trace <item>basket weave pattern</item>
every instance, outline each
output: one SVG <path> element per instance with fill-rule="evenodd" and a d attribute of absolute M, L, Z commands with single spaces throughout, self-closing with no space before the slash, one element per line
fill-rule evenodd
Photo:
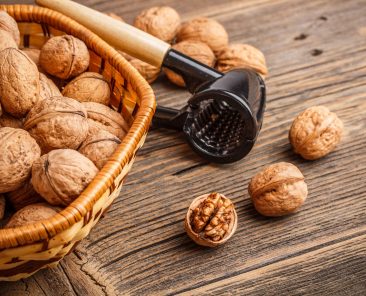
<path fill-rule="evenodd" d="M 102 74 L 110 83 L 112 91 L 111 104 L 113 108 L 121 113 L 131 127 L 128 133 L 111 158 L 92 182 L 76 200 L 66 208 L 50 219 L 15 228 L 0 230 L 0 280 L 18 280 L 29 276 L 42 268 L 55 265 L 66 255 L 71 252 L 77 243 L 88 235 L 90 231 L 121 191 L 123 180 L 132 166 L 137 150 L 143 145 L 155 108 L 155 98 L 152 90 L 148 84 L 130 64 L 116 51 L 90 31 L 69 18 L 49 9 L 26 5 L 0 5 L 0 10 L 5 10 L 17 21 L 21 34 L 21 47 L 40 48 L 53 35 L 70 34 L 84 41 L 90 51 L 90 63 L 89 70 Z"/>

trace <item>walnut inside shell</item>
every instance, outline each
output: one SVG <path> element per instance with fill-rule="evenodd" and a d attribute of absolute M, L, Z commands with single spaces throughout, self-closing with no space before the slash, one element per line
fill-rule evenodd
<path fill-rule="evenodd" d="M 20 33 L 17 24 L 17 22 L 5 11 L 0 10 L 0 30 L 3 30 L 9 32 L 16 43 L 18 46 L 20 43 Z"/>
<path fill-rule="evenodd" d="M 192 58 L 198 60 L 198 61 L 211 67 L 213 67 L 215 63 L 215 56 L 213 52 L 207 44 L 197 41 L 188 40 L 173 44 L 172 48 Z M 182 77 L 178 74 L 169 69 L 165 68 L 164 71 L 170 81 L 179 86 L 184 88 L 185 83 Z"/>
<path fill-rule="evenodd" d="M 41 151 L 35 140 L 25 130 L 6 127 L 0 128 L 0 193 L 10 192 L 19 188 L 30 176 L 33 162 L 40 157 Z"/>
<path fill-rule="evenodd" d="M 29 205 L 23 208 L 18 211 L 12 216 L 8 222 L 5 227 L 8 228 L 13 228 L 34 223 L 35 222 L 48 219 L 58 213 L 58 209 L 49 205 L 45 203 L 39 203 L 35 204 Z"/>
<path fill-rule="evenodd" d="M 134 22 L 134 26 L 164 41 L 169 42 L 173 41 L 178 30 L 180 25 L 180 17 L 178 13 L 173 8 L 166 6 L 162 6 L 160 7 L 152 7 L 141 12 L 136 18 Z"/>
<path fill-rule="evenodd" d="M 44 200 L 34 189 L 30 179 L 29 179 L 19 188 L 6 194 L 7 199 L 15 210 L 18 210 L 28 205 L 43 202 Z"/>
<path fill-rule="evenodd" d="M 198 244 L 204 246 L 215 247 L 224 243 L 233 235 L 237 227 L 237 215 L 233 204 L 230 199 L 226 198 L 224 195 L 217 193 L 212 193 L 200 196 L 193 200 L 189 208 L 185 218 L 185 229 L 190 238 Z"/>
<path fill-rule="evenodd" d="M 207 44 L 211 48 L 216 55 L 228 45 L 228 35 L 225 29 L 221 24 L 214 20 L 209 18 L 203 17 L 198 17 L 182 24 L 179 31 L 177 35 L 177 42 L 187 40 L 191 40 L 200 41 Z"/>
<path fill-rule="evenodd" d="M 132 59 L 129 59 L 130 64 L 136 69 L 137 69 L 140 74 L 145 78 L 147 82 L 151 84 L 152 83 L 157 79 L 160 73 L 160 68 L 153 66 L 147 63 L 135 58 L 130 58 Z"/>
<path fill-rule="evenodd" d="M 3 113 L 0 117 L 0 127 L 9 127 L 23 129 L 23 119 L 20 119 L 13 117 L 10 115 L 6 113 Z"/>
<path fill-rule="evenodd" d="M 46 201 L 52 205 L 61 205 L 66 206 L 76 199 L 95 177 L 98 172 L 98 170 L 91 160 L 90 160 L 77 151 L 69 149 L 59 149 L 51 151 L 35 161 L 32 168 L 32 184 L 34 188 Z"/>
<path fill-rule="evenodd" d="M 80 102 L 94 102 L 106 105 L 109 105 L 111 92 L 109 84 L 107 80 L 101 74 L 93 72 L 85 72 L 75 78 L 66 85 L 62 92 L 63 95 L 77 100 Z"/>
<path fill-rule="evenodd" d="M 40 55 L 40 63 L 43 69 L 48 73 L 62 79 L 66 79 L 74 77 L 86 71 L 89 65 L 90 58 L 88 50 L 84 42 L 70 35 L 63 35 L 50 38 L 42 47 Z"/>
<path fill-rule="evenodd" d="M 295 152 L 301 155 L 304 159 L 312 160 L 320 158 L 328 154 L 336 148 L 341 139 L 343 131 L 343 124 L 336 114 L 332 112 L 327 108 L 323 106 L 315 106 L 307 109 L 299 115 L 296 118 L 292 124 L 289 133 L 289 140 Z"/>
<path fill-rule="evenodd" d="M 28 114 L 24 123 L 24 127 L 37 141 L 41 148 L 43 153 L 46 153 L 54 149 L 65 148 L 77 149 L 87 136 L 88 131 L 87 112 L 81 103 L 73 99 L 65 97 L 52 97 L 46 100 L 43 100 L 37 103 Z"/>
<path fill-rule="evenodd" d="M 2 51 L 2 50 L 10 47 L 13 48 L 18 48 L 18 47 L 15 41 L 12 37 L 10 33 L 6 31 L 0 29 L 0 51 Z"/>
<path fill-rule="evenodd" d="M 60 91 L 53 81 L 46 76 L 45 74 L 41 73 L 40 74 L 40 99 L 45 100 L 43 99 L 48 99 L 52 97 L 57 96 L 59 97 L 63 95 L 61 93 Z"/>
<path fill-rule="evenodd" d="M 265 58 L 262 52 L 256 48 L 250 45 L 246 44 L 231 44 L 224 49 L 218 54 L 217 59 L 217 69 L 222 72 L 226 72 L 233 69 L 243 68 L 247 69 L 251 69 L 262 75 L 268 75 L 268 70 L 266 64 Z"/>
<path fill-rule="evenodd" d="M 107 131 L 101 129 L 96 131 L 96 133 L 89 132 L 88 136 L 81 146 L 78 151 L 91 160 L 96 165 L 98 169 L 102 169 L 105 164 L 109 158 L 114 152 L 118 146 L 122 142 L 119 138 L 112 134 Z"/>
<path fill-rule="evenodd" d="M 269 166 L 254 176 L 249 183 L 248 190 L 256 210 L 261 214 L 265 216 L 282 216 L 296 212 L 306 199 L 308 193 L 307 186 L 304 180 L 304 176 L 297 167 L 290 163 L 280 162 Z"/>

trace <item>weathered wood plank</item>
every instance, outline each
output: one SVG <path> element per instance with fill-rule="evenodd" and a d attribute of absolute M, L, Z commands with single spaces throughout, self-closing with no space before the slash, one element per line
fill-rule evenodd
<path fill-rule="evenodd" d="M 364 179 L 366 175 L 366 31 L 366 6 L 363 0 L 341 1 L 316 0 L 312 1 L 265 0 L 233 1 L 172 1 L 164 3 L 176 8 L 184 19 L 199 15 L 214 17 L 225 25 L 233 42 L 245 42 L 255 45 L 265 53 L 270 72 L 266 81 L 268 88 L 268 105 L 263 128 L 255 147 L 246 159 L 233 165 L 223 166 L 209 164 L 195 155 L 176 132 L 164 130 L 151 131 L 122 190 L 121 195 L 107 215 L 95 228 L 76 253 L 65 260 L 56 270 L 44 271 L 22 282 L 0 285 L 0 294 L 15 290 L 24 294 L 28 291 L 52 295 L 51 290 L 65 291 L 71 295 L 162 294 L 182 292 L 188 294 L 256 294 L 301 295 L 306 293 L 324 295 L 361 295 L 365 293 L 366 247 L 366 192 Z M 257 214 L 251 204 L 246 188 L 251 177 L 264 166 L 277 161 L 289 161 L 297 165 L 304 173 L 309 187 L 309 198 L 300 212 L 293 216 L 275 219 L 264 218 Z M 185 212 L 193 197 L 215 190 L 223 193 L 234 200 L 239 216 L 239 228 L 232 240 L 222 247 L 215 250 L 198 247 L 185 235 L 182 224 Z M 287 139 L 288 130 L 294 117 L 306 107 L 322 103 L 337 113 L 345 124 L 345 136 L 339 148 L 329 156 L 314 162 L 304 161 L 293 153 Z M 131 23 L 138 12 L 147 7 L 161 5 L 161 1 L 128 1 L 84 0 L 79 2 L 103 11 L 113 11 Z M 177 107 L 183 106 L 189 94 L 173 86 L 162 77 L 153 86 L 160 104 Z"/>

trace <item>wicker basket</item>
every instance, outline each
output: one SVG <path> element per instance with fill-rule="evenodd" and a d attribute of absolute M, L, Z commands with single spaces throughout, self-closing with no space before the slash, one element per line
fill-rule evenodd
<path fill-rule="evenodd" d="M 127 135 L 114 154 L 93 181 L 73 203 L 52 218 L 29 225 L 11 229 L 0 229 L 0 280 L 16 280 L 27 277 L 45 267 L 54 266 L 66 255 L 72 251 L 76 244 L 86 236 L 119 194 L 125 177 L 130 169 L 134 160 L 136 151 L 143 144 L 155 109 L 155 98 L 152 90 L 148 84 L 130 64 L 115 50 L 89 30 L 67 17 L 51 10 L 34 6 L 24 5 L 0 5 L 0 10 L 6 10 L 18 23 L 21 34 L 22 46 L 27 47 L 40 48 L 49 37 L 55 35 L 70 34 L 84 41 L 89 49 L 91 57 L 89 71 L 99 72 L 110 82 L 113 93 L 111 100 L 112 107 L 121 112 L 131 127 Z"/>

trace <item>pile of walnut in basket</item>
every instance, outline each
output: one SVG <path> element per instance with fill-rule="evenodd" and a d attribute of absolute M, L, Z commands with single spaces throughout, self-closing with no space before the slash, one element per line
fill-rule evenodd
<path fill-rule="evenodd" d="M 248 44 L 234 43 L 230 44 L 227 32 L 223 26 L 215 20 L 207 17 L 197 17 L 182 23 L 179 14 L 171 7 L 164 6 L 160 7 L 153 7 L 143 11 L 135 18 L 134 26 L 166 42 L 172 44 L 172 48 L 186 55 L 222 72 L 226 72 L 233 69 L 240 68 L 252 69 L 264 77 L 268 72 L 263 53 L 256 48 Z M 161 70 L 142 61 L 123 54 L 126 59 L 132 64 L 150 84 L 157 79 Z M 181 76 L 168 69 L 164 69 L 165 76 L 173 83 L 184 88 L 185 83 Z M 110 16 L 123 21 L 120 17 L 111 13 Z"/>
<path fill-rule="evenodd" d="M 122 115 L 109 107 L 111 92 L 109 83 L 102 75 L 92 72 L 86 72 L 89 66 L 89 52 L 84 42 L 70 35 L 64 35 L 50 38 L 41 49 L 19 48 L 20 34 L 16 23 L 5 11 L 0 11 L 0 221 L 6 227 L 15 227 L 53 216 L 62 207 L 69 205 L 86 188 L 113 153 L 127 132 L 129 128 Z M 12 217 L 10 211 L 17 211 Z M 7 211 L 4 215 L 5 203 Z"/>

